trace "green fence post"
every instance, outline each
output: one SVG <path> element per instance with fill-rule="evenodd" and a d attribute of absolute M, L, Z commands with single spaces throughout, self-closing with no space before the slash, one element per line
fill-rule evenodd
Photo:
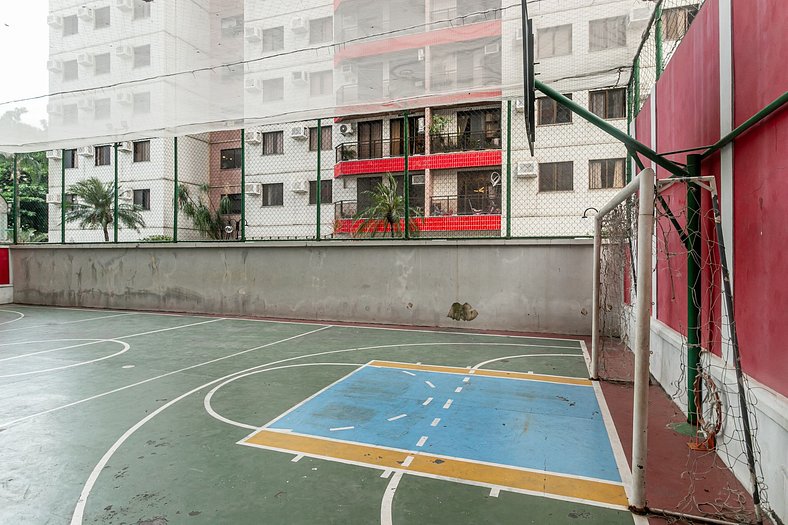
<path fill-rule="evenodd" d="M 118 203 L 119 194 L 118 189 L 118 145 L 117 141 L 114 145 L 114 202 L 113 225 L 113 242 L 118 244 Z"/>
<path fill-rule="evenodd" d="M 511 109 L 512 104 L 510 99 L 507 102 L 507 138 L 506 145 L 507 149 L 506 160 L 506 237 L 507 239 L 511 238 L 511 157 L 511 147 L 512 143 L 511 138 Z"/>
<path fill-rule="evenodd" d="M 686 231 L 690 246 L 687 257 L 687 377 L 688 399 L 688 422 L 693 425 L 697 424 L 697 404 L 701 398 L 700 388 L 696 389 L 696 379 L 700 371 L 700 326 L 702 305 L 701 276 L 700 259 L 701 253 L 700 216 L 700 187 L 692 183 L 687 184 L 687 220 Z M 691 178 L 700 176 L 701 156 L 694 154 L 687 156 L 687 170 Z"/>
<path fill-rule="evenodd" d="M 20 221 L 19 205 L 18 184 L 18 154 L 14 152 L 13 163 L 13 200 L 12 204 L 13 210 L 13 243 L 18 244 Z"/>
<path fill-rule="evenodd" d="M 322 120 L 317 118 L 317 160 L 316 167 L 317 171 L 316 194 L 316 241 L 320 241 L 321 237 L 321 218 L 322 196 L 321 169 L 322 143 Z"/>
<path fill-rule="evenodd" d="M 655 42 L 656 64 L 655 71 L 656 75 L 655 77 L 658 81 L 663 71 L 663 55 L 662 42 L 663 38 L 662 31 L 662 4 L 661 2 L 656 6 L 655 21 Z"/>
<path fill-rule="evenodd" d="M 404 214 L 404 223 L 405 229 L 404 236 L 406 240 L 410 238 L 409 226 L 410 224 L 410 212 L 409 199 L 410 189 L 409 166 L 409 114 L 407 110 L 404 113 L 404 194 L 405 207 Z"/>
<path fill-rule="evenodd" d="M 241 151 L 242 158 L 241 175 L 241 241 L 246 242 L 246 223 L 245 196 L 246 194 L 245 189 L 245 178 L 246 174 L 245 157 L 245 129 L 240 129 Z"/>
<path fill-rule="evenodd" d="M 65 235 L 66 237 L 66 202 L 65 163 L 65 149 L 61 149 L 61 229 L 60 227 L 61 234 L 61 245 L 66 243 Z"/>
<path fill-rule="evenodd" d="M 178 243 L 178 203 L 179 185 L 178 174 L 178 139 L 177 135 L 174 139 L 174 186 L 173 209 L 173 237 L 172 235 L 173 242 Z"/>
<path fill-rule="evenodd" d="M 640 109 L 640 55 L 637 56 L 634 62 L 634 72 L 633 79 L 634 89 L 633 87 L 634 95 L 634 99 L 633 116 L 638 114 Z"/>

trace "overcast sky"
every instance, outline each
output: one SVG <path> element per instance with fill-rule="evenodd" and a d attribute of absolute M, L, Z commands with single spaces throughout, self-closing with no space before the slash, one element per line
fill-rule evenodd
<path fill-rule="evenodd" d="M 49 2 L 45 0 L 0 0 L 0 66 L 0 113 L 26 104 L 2 105 L 7 101 L 48 94 L 48 73 L 47 69 L 49 28 L 46 23 Z M 30 105 L 30 113 L 22 119 L 37 126 L 39 121 L 47 116 L 45 110 L 46 100 Z"/>

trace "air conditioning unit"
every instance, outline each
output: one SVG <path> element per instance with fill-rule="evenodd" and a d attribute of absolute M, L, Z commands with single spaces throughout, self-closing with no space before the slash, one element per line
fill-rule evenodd
<path fill-rule="evenodd" d="M 523 28 L 521 27 L 519 28 L 517 28 L 515 34 L 515 41 L 522 41 L 523 37 Z"/>
<path fill-rule="evenodd" d="M 93 54 L 87 53 L 83 53 L 78 55 L 77 60 L 80 65 L 88 67 L 94 67 L 94 58 Z"/>
<path fill-rule="evenodd" d="M 58 115 L 62 114 L 62 104 L 58 103 L 48 103 L 47 106 L 47 112 L 50 114 L 54 115 Z"/>
<path fill-rule="evenodd" d="M 62 194 L 60 193 L 50 193 L 46 194 L 46 203 L 49 204 L 58 204 L 62 203 Z"/>
<path fill-rule="evenodd" d="M 262 140 L 262 133 L 259 131 L 248 131 L 245 135 L 245 140 L 247 144 L 255 144 L 253 145 L 261 144 Z"/>
<path fill-rule="evenodd" d="M 58 73 L 62 72 L 62 62 L 59 60 L 55 59 L 51 59 L 47 61 L 47 69 L 52 72 Z"/>
<path fill-rule="evenodd" d="M 309 132 L 307 127 L 301 126 L 291 127 L 290 134 L 290 138 L 294 139 L 303 140 L 307 138 Z"/>
<path fill-rule="evenodd" d="M 128 92 L 120 92 L 116 94 L 116 100 L 119 104 L 126 105 L 131 105 L 133 102 L 133 95 Z"/>
<path fill-rule="evenodd" d="M 131 11 L 133 8 L 133 0 L 114 0 L 114 6 L 118 9 L 122 10 L 123 11 Z"/>
<path fill-rule="evenodd" d="M 521 178 L 533 178 L 537 176 L 538 170 L 538 162 L 534 161 L 525 161 L 521 162 L 516 162 L 516 177 Z"/>
<path fill-rule="evenodd" d="M 63 21 L 62 22 L 62 17 L 54 14 L 51 14 L 47 16 L 47 24 L 51 27 L 55 28 L 59 28 L 62 27 Z"/>
<path fill-rule="evenodd" d="M 420 48 L 417 52 L 417 57 L 418 61 L 424 61 L 425 59 L 425 50 L 424 48 Z"/>
<path fill-rule="evenodd" d="M 307 181 L 301 180 L 303 181 L 297 181 L 293 182 L 291 188 L 292 192 L 297 193 L 307 193 L 308 191 L 308 185 Z"/>
<path fill-rule="evenodd" d="M 492 43 L 484 46 L 484 54 L 487 55 L 491 55 L 500 53 L 500 44 L 498 43 Z"/>
<path fill-rule="evenodd" d="M 641 26 L 645 25 L 651 17 L 651 7 L 640 7 L 631 9 L 629 15 L 629 23 L 630 27 L 634 27 Z"/>
<path fill-rule="evenodd" d="M 93 99 L 89 98 L 85 98 L 78 101 L 78 109 L 84 111 L 94 111 L 95 107 Z"/>
<path fill-rule="evenodd" d="M 294 71 L 291 73 L 293 82 L 299 84 L 306 84 L 308 81 L 309 73 L 305 71 Z"/>
<path fill-rule="evenodd" d="M 308 24 L 306 19 L 302 17 L 294 17 L 291 21 L 291 29 L 295 32 L 301 33 L 306 32 L 308 28 Z"/>
<path fill-rule="evenodd" d="M 516 99 L 515 102 L 515 111 L 521 113 L 523 113 L 525 109 L 525 105 L 523 99 Z"/>
<path fill-rule="evenodd" d="M 94 154 L 94 148 L 91 146 L 87 146 L 89 147 L 84 147 L 78 148 L 77 153 L 79 156 L 86 157 L 92 157 Z"/>
<path fill-rule="evenodd" d="M 245 186 L 245 193 L 251 195 L 260 195 L 261 193 L 262 185 L 259 183 L 246 183 Z"/>
<path fill-rule="evenodd" d="M 351 135 L 355 134 L 356 130 L 355 124 L 353 123 L 344 123 L 339 125 L 339 130 L 340 134 L 345 135 Z"/>
<path fill-rule="evenodd" d="M 128 45 L 120 45 L 115 48 L 115 54 L 117 57 L 129 59 L 133 57 L 134 52 L 132 47 Z"/>
<path fill-rule="evenodd" d="M 414 185 L 424 185 L 425 183 L 425 175 L 421 174 L 417 175 L 413 175 L 411 178 L 411 184 Z"/>
<path fill-rule="evenodd" d="M 421 134 L 425 132 L 425 118 L 420 116 L 417 120 L 417 133 Z"/>
<path fill-rule="evenodd" d="M 261 80 L 252 78 L 246 78 L 244 81 L 244 86 L 246 91 L 253 92 L 259 92 L 262 88 L 262 84 Z"/>
<path fill-rule="evenodd" d="M 127 152 L 132 152 L 133 150 L 133 146 L 132 142 L 128 141 L 124 141 L 126 142 L 122 142 L 118 143 L 118 151 Z"/>
<path fill-rule="evenodd" d="M 59 160 L 62 158 L 61 155 L 61 150 L 48 150 L 46 153 L 46 158 L 52 160 Z"/>
<path fill-rule="evenodd" d="M 92 21 L 94 17 L 92 9 L 84 6 L 78 8 L 77 13 L 77 17 L 85 21 Z"/>
<path fill-rule="evenodd" d="M 250 26 L 245 28 L 245 37 L 246 41 L 253 43 L 254 42 L 258 42 L 262 40 L 262 29 L 258 27 L 254 27 Z"/>

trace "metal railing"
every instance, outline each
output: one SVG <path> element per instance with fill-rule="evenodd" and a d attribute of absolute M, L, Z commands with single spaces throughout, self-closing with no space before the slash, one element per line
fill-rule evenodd
<path fill-rule="evenodd" d="M 458 195 L 432 196 L 430 199 L 430 216 L 436 216 L 461 215 L 501 215 L 501 196 L 482 193 L 474 193 L 467 195 Z"/>
<path fill-rule="evenodd" d="M 494 149 L 501 149 L 502 142 L 500 128 L 499 130 L 476 132 L 448 133 L 432 134 L 430 137 L 431 153 L 440 153 L 481 150 Z"/>
<path fill-rule="evenodd" d="M 356 200 L 343 200 L 334 202 L 334 214 L 335 220 L 348 219 L 353 219 L 357 214 L 358 206 Z"/>
<path fill-rule="evenodd" d="M 377 140 L 349 142 L 340 144 L 336 148 L 336 162 L 364 159 L 372 159 L 404 156 L 404 139 L 381 139 Z M 425 139 L 423 135 L 418 135 L 408 139 L 409 148 L 409 155 L 422 155 L 425 151 Z"/>

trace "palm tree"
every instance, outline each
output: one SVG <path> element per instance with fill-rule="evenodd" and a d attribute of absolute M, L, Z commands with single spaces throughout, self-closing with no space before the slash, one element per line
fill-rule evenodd
<path fill-rule="evenodd" d="M 67 188 L 69 193 L 77 197 L 77 203 L 65 203 L 66 209 L 66 221 L 71 222 L 78 222 L 81 228 L 93 228 L 99 226 L 103 229 L 105 241 L 109 242 L 109 235 L 108 226 L 114 222 L 114 199 L 115 191 L 113 183 L 103 183 L 97 178 L 93 177 L 79 182 Z M 142 208 L 138 205 L 118 202 L 118 222 L 129 228 L 139 232 L 140 228 L 145 227 L 145 223 L 141 214 Z M 122 189 L 118 188 L 119 194 Z"/>
<path fill-rule="evenodd" d="M 392 238 L 402 233 L 401 218 L 404 217 L 406 204 L 404 196 L 400 195 L 397 190 L 398 186 L 396 180 L 392 174 L 388 173 L 386 183 L 382 182 L 378 183 L 373 190 L 366 192 L 372 202 L 369 207 L 359 212 L 356 217 L 359 221 L 356 226 L 354 234 L 357 236 L 367 234 L 373 237 L 382 230 L 384 237 L 389 230 Z M 411 233 L 418 233 L 419 226 L 417 221 L 410 220 L 408 226 Z M 410 208 L 410 217 L 419 216 L 418 210 Z"/>
<path fill-rule="evenodd" d="M 180 184 L 178 190 L 178 207 L 193 223 L 195 228 L 205 237 L 218 240 L 224 238 L 224 232 L 225 220 L 223 216 L 229 213 L 230 203 L 228 196 L 222 196 L 217 210 L 208 197 L 210 187 L 206 184 L 199 186 L 200 195 L 196 198 L 192 197 L 186 185 Z"/>

